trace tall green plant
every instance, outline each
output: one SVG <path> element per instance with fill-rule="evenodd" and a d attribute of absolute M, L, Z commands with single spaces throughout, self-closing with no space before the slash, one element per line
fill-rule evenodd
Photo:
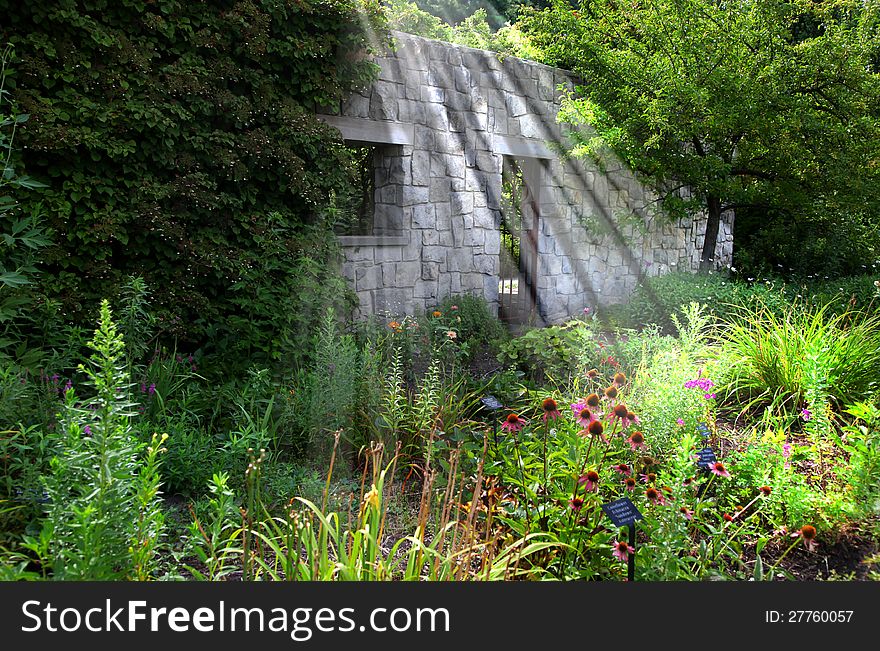
<path fill-rule="evenodd" d="M 163 521 L 158 508 L 158 455 L 162 441 L 154 438 L 143 459 L 144 446 L 135 439 L 130 422 L 132 406 L 125 377 L 125 344 L 112 319 L 107 300 L 101 304 L 99 325 L 91 342 L 93 352 L 88 365 L 79 365 L 95 391 L 93 397 L 80 397 L 72 386 L 65 393 L 64 416 L 60 424 L 59 453 L 51 462 L 51 474 L 45 479 L 49 502 L 40 540 L 28 540 L 29 549 L 38 553 L 45 552 L 44 565 L 51 567 L 53 578 L 69 580 L 105 580 L 150 577 L 157 546 L 161 540 Z"/>

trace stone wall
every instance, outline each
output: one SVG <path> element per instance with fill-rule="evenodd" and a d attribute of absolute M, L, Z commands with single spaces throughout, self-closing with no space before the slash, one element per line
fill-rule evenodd
<path fill-rule="evenodd" d="M 380 313 L 398 316 L 430 308 L 448 294 L 475 293 L 497 306 L 499 290 L 502 160 L 505 154 L 536 161 L 535 189 L 540 208 L 538 244 L 537 313 L 543 323 L 557 322 L 581 313 L 584 307 L 624 302 L 642 276 L 698 268 L 706 221 L 698 218 L 669 225 L 646 209 L 655 198 L 624 169 L 600 171 L 587 162 L 560 159 L 553 144 L 563 142 L 562 128 L 556 121 L 562 87 L 572 89 L 571 73 L 511 57 L 500 60 L 496 54 L 395 32 L 396 50 L 376 59 L 380 67 L 379 79 L 369 88 L 348 98 L 334 115 L 323 116 L 349 140 L 381 145 L 376 163 L 376 226 L 372 235 L 341 238 L 345 254 L 344 273 L 358 294 L 361 315 Z M 732 217 L 726 215 L 719 232 L 715 261 L 718 267 L 730 264 L 732 253 Z"/>

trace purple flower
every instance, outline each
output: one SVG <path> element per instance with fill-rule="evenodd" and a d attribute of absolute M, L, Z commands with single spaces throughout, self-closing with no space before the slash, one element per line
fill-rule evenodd
<path fill-rule="evenodd" d="M 714 393 L 707 393 L 703 395 L 706 400 L 716 399 L 716 394 Z"/>
<path fill-rule="evenodd" d="M 151 383 L 148 388 L 147 391 L 150 396 L 154 395 L 156 391 L 156 388 L 155 383 Z"/>
<path fill-rule="evenodd" d="M 676 422 L 679 426 L 683 426 L 685 425 L 685 421 L 681 418 L 677 418 Z"/>
<path fill-rule="evenodd" d="M 141 393 L 146 393 L 146 385 L 143 381 L 140 385 L 140 389 Z"/>
<path fill-rule="evenodd" d="M 92 435 L 92 431 L 89 425 L 86 425 L 83 429 L 83 433 L 88 436 L 90 436 Z"/>
<path fill-rule="evenodd" d="M 72 386 L 72 382 L 69 378 L 63 388 L 63 392 L 65 393 L 73 388 Z"/>
<path fill-rule="evenodd" d="M 707 392 L 714 386 L 714 382 L 707 378 L 702 378 L 698 377 L 697 379 L 691 380 L 684 383 L 685 388 L 698 388 L 705 392 Z"/>
<path fill-rule="evenodd" d="M 806 408 L 801 409 L 801 416 L 805 422 L 810 420 L 812 416 L 812 412 Z"/>

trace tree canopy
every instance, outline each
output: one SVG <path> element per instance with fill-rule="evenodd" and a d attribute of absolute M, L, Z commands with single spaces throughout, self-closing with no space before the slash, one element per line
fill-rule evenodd
<path fill-rule="evenodd" d="M 577 140 L 577 151 L 600 157 L 609 148 L 660 190 L 664 206 L 674 216 L 704 212 L 708 215 L 706 244 L 702 250 L 701 269 L 711 268 L 720 217 L 725 210 L 747 208 L 781 210 L 793 220 L 823 210 L 862 210 L 880 204 L 880 114 L 880 77 L 877 66 L 878 38 L 878 2 L 873 0 L 812 3 L 805 0 L 741 0 L 733 3 L 710 0 L 584 0 L 576 11 L 566 2 L 558 2 L 550 9 L 528 12 L 520 25 L 553 65 L 570 69 L 584 79 L 562 113 L 566 120 L 588 124 L 593 129 Z"/>

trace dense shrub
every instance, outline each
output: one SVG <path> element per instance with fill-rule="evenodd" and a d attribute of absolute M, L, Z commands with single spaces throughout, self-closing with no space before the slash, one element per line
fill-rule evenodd
<path fill-rule="evenodd" d="M 332 107 L 351 87 L 369 79 L 375 68 L 360 53 L 375 35 L 364 27 L 376 18 L 375 10 L 347 0 L 268 1 L 230 0 L 208 3 L 161 1 L 22 3 L 0 0 L 0 40 L 14 44 L 17 58 L 8 86 L 22 112 L 31 114 L 16 136 L 28 172 L 49 185 L 39 196 L 20 199 L 26 214 L 42 200 L 56 235 L 44 258 L 43 291 L 70 321 L 84 323 L 101 297 L 115 297 L 125 275 L 141 275 L 153 289 L 159 333 L 192 349 L 208 342 L 225 352 L 229 361 L 257 356 L 276 359 L 286 351 L 298 358 L 304 331 L 321 312 L 323 300 L 341 292 L 341 281 L 334 284 L 333 239 L 318 210 L 345 181 L 346 155 L 336 131 L 315 119 L 316 106 Z"/>

